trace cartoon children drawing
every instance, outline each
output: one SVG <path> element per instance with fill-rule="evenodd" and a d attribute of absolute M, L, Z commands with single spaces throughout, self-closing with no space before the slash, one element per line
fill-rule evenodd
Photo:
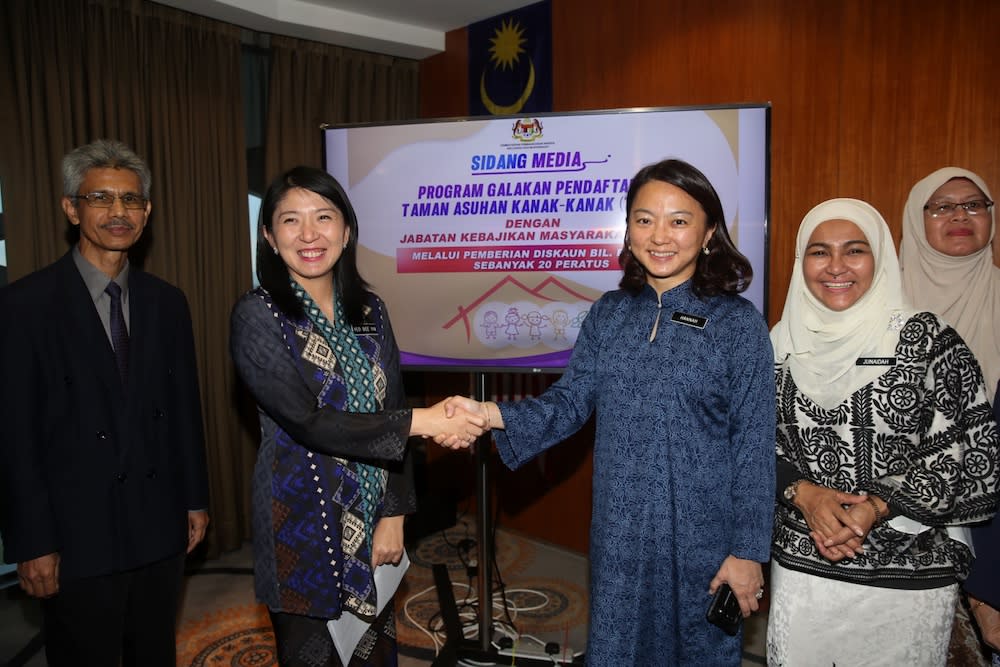
<path fill-rule="evenodd" d="M 542 329 L 547 326 L 542 323 L 550 319 L 537 311 L 532 311 L 523 317 L 529 328 L 529 335 L 531 340 L 536 341 L 541 340 L 542 336 Z"/>
<path fill-rule="evenodd" d="M 484 329 L 485 333 L 484 335 L 486 340 L 496 340 L 499 327 L 499 319 L 498 314 L 495 310 L 490 310 L 485 312 L 480 326 Z"/>
<path fill-rule="evenodd" d="M 569 316 L 567 312 L 561 309 L 553 312 L 551 317 L 551 321 L 553 325 L 553 340 L 558 341 L 560 340 L 567 341 L 566 333 L 566 329 L 570 322 Z"/>
<path fill-rule="evenodd" d="M 506 325 L 505 332 L 507 339 L 512 341 L 517 339 L 519 332 L 519 327 L 521 323 L 521 318 L 516 307 L 510 307 L 507 312 L 504 319 Z"/>

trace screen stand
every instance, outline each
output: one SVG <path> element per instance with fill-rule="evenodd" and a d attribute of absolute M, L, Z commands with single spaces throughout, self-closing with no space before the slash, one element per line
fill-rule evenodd
<path fill-rule="evenodd" d="M 451 667 L 457 664 L 489 665 L 510 664 L 511 658 L 509 652 L 502 655 L 492 642 L 492 579 L 494 548 L 494 528 L 492 519 L 489 468 L 490 455 L 492 450 L 492 436 L 488 431 L 478 438 L 475 444 L 477 512 L 478 635 L 476 639 L 465 639 L 446 565 L 438 564 L 433 566 L 434 579 L 447 638 L 431 667 Z M 475 399 L 479 401 L 488 401 L 486 373 L 477 371 L 474 375 Z M 552 657 L 535 657 L 527 655 L 517 655 L 517 664 L 526 666 L 545 665 L 552 667 L 554 662 Z M 584 662 L 580 656 L 579 665 Z"/>

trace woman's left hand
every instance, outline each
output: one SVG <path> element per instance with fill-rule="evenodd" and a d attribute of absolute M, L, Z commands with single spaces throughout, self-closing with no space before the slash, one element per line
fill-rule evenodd
<path fill-rule="evenodd" d="M 372 564 L 373 568 L 385 563 L 398 564 L 402 557 L 404 545 L 403 534 L 404 515 L 384 517 L 377 521 L 373 535 Z"/>
<path fill-rule="evenodd" d="M 713 594 L 722 583 L 728 583 L 736 595 L 740 605 L 743 616 L 747 617 L 753 612 L 759 610 L 759 600 L 763 597 L 764 583 L 761 564 L 755 561 L 743 559 L 730 555 L 723 562 L 718 571 L 710 583 L 709 593 Z"/>

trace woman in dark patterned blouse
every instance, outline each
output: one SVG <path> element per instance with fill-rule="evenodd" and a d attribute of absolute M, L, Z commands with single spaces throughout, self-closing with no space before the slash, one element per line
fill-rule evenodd
<path fill-rule="evenodd" d="M 320 168 L 296 167 L 278 177 L 263 198 L 257 256 L 260 287 L 247 293 L 235 306 L 231 322 L 231 352 L 238 371 L 258 403 L 262 438 L 253 478 L 253 530 L 256 596 L 269 607 L 281 667 L 391 666 L 397 664 L 393 604 L 375 591 L 372 574 L 379 565 L 399 562 L 403 554 L 403 516 L 415 510 L 415 496 L 406 449 L 408 436 L 451 435 L 451 444 L 466 444 L 481 433 L 486 421 L 461 413 L 447 420 L 442 407 L 406 409 L 399 367 L 399 355 L 384 303 L 369 290 L 356 267 L 357 216 L 340 184 Z M 327 620 L 349 613 L 371 624 L 349 660 L 341 660 L 328 631 Z"/>
<path fill-rule="evenodd" d="M 934 314 L 909 310 L 903 297 L 897 260 L 888 228 L 876 209 L 856 199 L 835 199 L 820 204 L 805 216 L 797 237 L 796 260 L 782 319 L 772 332 L 776 364 L 777 410 L 778 500 L 772 556 L 772 594 L 767 643 L 769 665 L 776 667 L 824 665 L 944 666 L 959 582 L 966 577 L 971 559 L 966 525 L 990 518 L 997 500 L 998 468 L 995 463 L 1000 445 L 980 367 L 961 337 Z"/>

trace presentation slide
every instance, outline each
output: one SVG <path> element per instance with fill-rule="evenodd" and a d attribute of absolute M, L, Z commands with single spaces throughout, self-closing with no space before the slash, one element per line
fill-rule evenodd
<path fill-rule="evenodd" d="M 769 106 L 604 111 L 511 118 L 492 117 L 389 125 L 358 125 L 325 129 L 326 168 L 346 189 L 359 217 L 359 264 L 363 275 L 387 304 L 406 368 L 542 371 L 564 368 L 589 306 L 607 291 L 617 289 L 621 274 L 618 258 L 626 228 L 625 200 L 631 177 L 643 166 L 669 157 L 687 160 L 705 173 L 720 195 L 731 235 L 754 268 L 754 281 L 745 295 L 765 313 L 767 251 Z"/>

